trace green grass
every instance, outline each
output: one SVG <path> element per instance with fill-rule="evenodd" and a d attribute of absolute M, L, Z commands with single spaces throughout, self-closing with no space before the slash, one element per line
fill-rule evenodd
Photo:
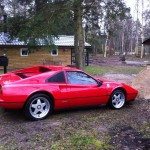
<path fill-rule="evenodd" d="M 2 70 L 0 70 L 0 74 L 3 74 L 5 72 Z"/>
<path fill-rule="evenodd" d="M 144 69 L 144 67 L 127 66 L 112 66 L 114 67 L 106 66 L 87 66 L 85 69 L 86 72 L 92 75 L 103 75 L 107 73 L 112 73 L 127 74 L 136 74 L 140 72 L 140 71 Z"/>
<path fill-rule="evenodd" d="M 102 75 L 108 73 L 112 73 L 127 74 L 136 74 L 140 72 L 140 71 L 144 69 L 144 67 L 127 66 L 112 66 L 114 67 L 108 66 L 98 66 L 94 65 L 96 66 L 87 66 L 85 69 L 86 72 L 92 75 Z M 0 74 L 3 74 L 3 70 L 0 70 Z"/>
<path fill-rule="evenodd" d="M 51 147 L 52 150 L 109 150 L 113 147 L 109 145 L 107 141 L 102 141 L 98 139 L 93 135 L 85 134 L 81 133 L 79 134 L 75 134 L 71 136 L 68 138 L 61 140 L 58 141 L 53 143 L 53 145 Z"/>
<path fill-rule="evenodd" d="M 149 138 L 150 140 L 150 123 L 144 123 L 144 124 L 140 126 L 140 132 L 143 133 L 143 134 L 145 138 Z"/>

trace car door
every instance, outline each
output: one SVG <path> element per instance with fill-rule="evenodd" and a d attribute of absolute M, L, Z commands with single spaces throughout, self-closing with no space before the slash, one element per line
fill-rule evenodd
<path fill-rule="evenodd" d="M 66 81 L 64 73 L 64 71 L 62 71 L 57 73 L 51 77 L 47 79 L 47 86 L 49 87 L 47 87 L 50 93 L 53 95 L 54 99 L 54 104 L 56 109 L 65 108 L 70 107 L 69 104 L 67 95 L 68 93 Z"/>
<path fill-rule="evenodd" d="M 106 95 L 107 95 L 104 88 L 97 83 L 99 82 L 95 80 L 95 79 L 88 75 L 83 72 L 79 71 L 66 71 L 67 87 L 68 94 L 67 95 L 69 102 L 70 107 L 83 106 L 96 105 L 104 103 L 104 102 L 106 99 Z"/>

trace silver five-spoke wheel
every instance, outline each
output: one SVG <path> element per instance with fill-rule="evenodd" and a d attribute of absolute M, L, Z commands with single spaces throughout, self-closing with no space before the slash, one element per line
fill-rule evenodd
<path fill-rule="evenodd" d="M 48 95 L 42 94 L 36 94 L 34 95 L 30 98 L 29 99 L 25 107 L 25 115 L 30 119 L 35 120 L 39 120 L 45 118 L 52 110 L 52 102 L 50 98 L 51 97 L 46 96 Z"/>
<path fill-rule="evenodd" d="M 45 117 L 48 113 L 50 109 L 50 104 L 48 100 L 44 97 L 39 97 L 37 98 L 36 98 L 31 102 L 29 110 L 31 115 L 35 118 L 41 118 Z"/>
<path fill-rule="evenodd" d="M 123 91 L 121 90 L 115 90 L 112 95 L 110 99 L 109 105 L 110 103 L 111 108 L 118 109 L 122 108 L 124 106 L 125 102 L 126 98 L 125 100 L 125 95 Z"/>

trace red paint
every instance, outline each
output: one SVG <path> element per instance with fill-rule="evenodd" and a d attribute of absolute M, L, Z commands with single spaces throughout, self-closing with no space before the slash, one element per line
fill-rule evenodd
<path fill-rule="evenodd" d="M 115 89 L 120 88 L 124 89 L 126 93 L 126 101 L 130 101 L 135 99 L 138 93 L 139 92 L 128 85 L 104 80 L 101 86 L 95 85 L 78 85 L 80 84 L 75 85 L 69 84 L 66 79 L 66 82 L 67 83 L 46 83 L 47 79 L 61 71 L 64 71 L 65 77 L 66 78 L 66 71 L 81 71 L 79 70 L 74 68 L 59 66 L 34 66 L 36 67 L 32 67 L 24 69 L 11 72 L 6 74 L 0 75 L 0 107 L 12 109 L 22 109 L 24 105 L 30 96 L 36 92 L 44 92 L 48 93 L 53 97 L 54 103 L 54 109 L 70 108 L 73 107 L 93 105 L 107 104 L 108 101 L 111 94 Z M 97 80 L 98 82 L 98 79 L 94 79 Z"/>

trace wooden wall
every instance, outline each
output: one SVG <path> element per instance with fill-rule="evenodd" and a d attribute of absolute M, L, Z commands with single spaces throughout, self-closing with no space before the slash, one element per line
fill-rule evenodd
<path fill-rule="evenodd" d="M 41 48 L 34 52 L 29 53 L 29 55 L 27 56 L 21 56 L 20 53 L 20 48 L 5 48 L 6 50 L 5 49 L 6 56 L 7 56 L 9 60 L 9 64 L 8 68 L 11 69 L 18 68 L 22 68 L 34 65 L 44 64 L 47 65 L 51 64 L 62 65 L 70 65 L 71 63 L 71 49 L 64 49 L 66 50 L 60 49 L 58 51 L 58 56 L 51 56 L 50 52 L 47 51 L 49 50 L 45 50 Z M 0 56 L 4 54 L 4 52 L 3 48 L 0 48 Z"/>

